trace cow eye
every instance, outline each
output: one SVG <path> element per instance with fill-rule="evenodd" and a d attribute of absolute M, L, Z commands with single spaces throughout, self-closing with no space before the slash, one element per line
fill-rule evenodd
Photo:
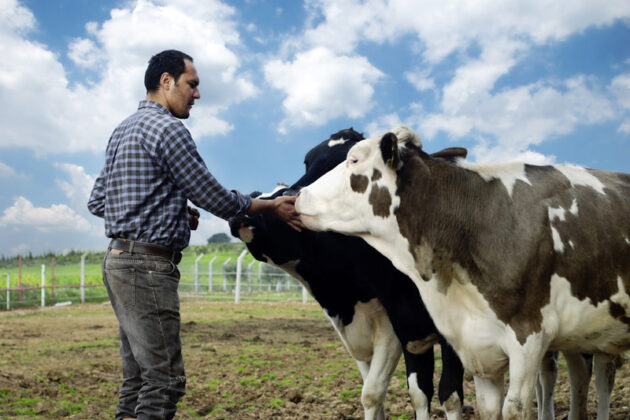
<path fill-rule="evenodd" d="M 359 161 L 358 160 L 357 158 L 353 156 L 349 156 L 348 159 L 348 163 L 351 164 L 355 164 Z"/>

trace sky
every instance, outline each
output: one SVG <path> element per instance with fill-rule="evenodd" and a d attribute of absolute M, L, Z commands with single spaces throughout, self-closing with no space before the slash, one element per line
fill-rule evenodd
<path fill-rule="evenodd" d="M 305 152 L 334 133 L 349 126 L 369 136 L 382 134 L 399 123 L 409 125 L 422 136 L 424 150 L 430 153 L 451 146 L 467 147 L 470 161 L 493 162 L 520 160 L 535 164 L 568 163 L 613 171 L 630 172 L 630 1 L 626 0 L 478 0 L 203 0 L 0 0 L 0 255 L 8 256 L 104 249 L 107 245 L 102 220 L 88 213 L 86 205 L 94 180 L 104 164 L 104 152 L 111 132 L 145 97 L 143 77 L 149 57 L 171 47 L 192 55 L 199 74 L 201 96 L 186 123 L 209 170 L 225 187 L 246 193 L 271 191 L 278 182 L 294 183 L 303 173 Z M 191 237 L 191 244 L 204 244 L 213 233 L 230 232 L 226 222 L 203 211 L 199 228 Z"/>

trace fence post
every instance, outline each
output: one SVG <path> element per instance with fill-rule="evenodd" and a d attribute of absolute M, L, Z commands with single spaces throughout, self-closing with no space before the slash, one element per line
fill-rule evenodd
<path fill-rule="evenodd" d="M 45 307 L 45 264 L 42 264 L 41 267 L 41 307 Z"/>
<path fill-rule="evenodd" d="M 227 291 L 227 282 L 226 269 L 226 265 L 231 261 L 231 257 L 228 257 L 225 261 L 222 266 L 223 280 L 223 290 L 224 292 Z"/>
<path fill-rule="evenodd" d="M 242 266 L 242 262 L 244 257 L 247 253 L 249 251 L 245 250 L 244 249 L 237 259 L 236 277 L 235 286 L 235 304 L 241 303 L 240 302 L 240 296 L 241 280 Z"/>
<path fill-rule="evenodd" d="M 199 260 L 205 255 L 202 253 L 195 259 L 194 266 L 194 292 L 199 292 Z"/>
<path fill-rule="evenodd" d="M 262 277 L 262 266 L 263 262 L 261 260 L 258 265 L 258 290 L 259 292 L 262 291 L 263 284 Z"/>
<path fill-rule="evenodd" d="M 54 275 L 55 261 L 55 257 L 52 257 L 51 260 L 51 304 L 53 304 L 54 306 L 55 300 L 54 292 L 55 290 Z"/>
<path fill-rule="evenodd" d="M 11 274 L 7 273 L 7 310 L 10 310 L 10 275 Z"/>
<path fill-rule="evenodd" d="M 22 297 L 22 258 L 23 257 L 19 256 L 19 263 L 18 282 L 18 306 L 21 307 Z"/>
<path fill-rule="evenodd" d="M 208 289 L 209 293 L 212 292 L 213 288 L 213 264 L 217 257 L 218 256 L 214 256 L 209 262 L 209 270 L 208 285 Z"/>
<path fill-rule="evenodd" d="M 248 268 L 248 292 L 251 293 L 252 291 L 252 276 L 251 269 L 253 265 L 256 261 L 254 258 L 248 265 L 247 270 Z"/>
<path fill-rule="evenodd" d="M 307 303 L 308 293 L 306 288 L 303 284 L 302 286 L 302 303 Z"/>
<path fill-rule="evenodd" d="M 80 295 L 81 303 L 84 304 L 85 302 L 85 261 L 87 254 L 88 253 L 84 253 L 81 257 L 81 269 L 80 290 Z"/>

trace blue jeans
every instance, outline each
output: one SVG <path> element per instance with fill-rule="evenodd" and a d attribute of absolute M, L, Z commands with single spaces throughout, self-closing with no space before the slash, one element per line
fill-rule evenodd
<path fill-rule="evenodd" d="M 181 352 L 179 299 L 177 290 L 180 276 L 177 266 L 168 259 L 156 256 L 125 252 L 109 249 L 103 264 L 103 280 L 118 321 L 121 343 L 120 352 L 122 359 L 123 380 L 119 393 L 119 401 L 117 405 L 116 420 L 127 417 L 141 419 L 172 419 L 175 414 L 177 401 L 185 392 L 185 381 L 184 364 Z"/>

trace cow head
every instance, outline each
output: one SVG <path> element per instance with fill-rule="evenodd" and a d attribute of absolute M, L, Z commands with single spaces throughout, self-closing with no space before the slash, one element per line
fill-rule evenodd
<path fill-rule="evenodd" d="M 270 215 L 257 215 L 255 216 L 242 216 L 234 218 L 229 221 L 232 235 L 244 241 L 252 254 L 257 260 L 279 264 L 300 258 L 303 252 L 300 245 L 305 237 L 311 236 L 313 232 L 304 232 L 298 233 L 283 222 Z M 329 139 L 323 141 L 308 152 L 304 157 L 305 174 L 290 187 L 277 188 L 270 194 L 256 196 L 263 199 L 272 199 L 280 195 L 294 195 L 303 187 L 311 183 L 336 166 L 345 159 L 349 149 L 364 138 L 362 134 L 356 131 L 351 127 L 332 134 Z"/>
<path fill-rule="evenodd" d="M 302 189 L 296 203 L 296 210 L 300 213 L 303 223 L 309 228 L 315 230 L 332 230 L 347 234 L 372 234 L 379 237 L 388 230 L 397 228 L 394 211 L 398 206 L 400 199 L 396 196 L 397 186 L 397 171 L 402 168 L 404 155 L 410 151 L 415 154 L 421 152 L 421 139 L 415 132 L 404 126 L 400 126 L 385 135 L 371 138 L 358 143 L 348 152 L 347 159 L 311 185 Z"/>

